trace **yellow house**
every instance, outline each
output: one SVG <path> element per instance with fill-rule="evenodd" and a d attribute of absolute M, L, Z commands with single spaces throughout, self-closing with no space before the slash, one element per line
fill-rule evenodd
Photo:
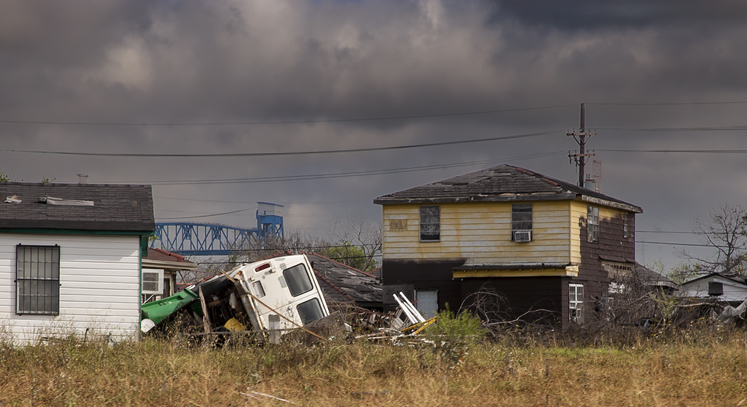
<path fill-rule="evenodd" d="M 383 206 L 383 254 L 382 277 L 385 288 L 385 307 L 391 292 L 406 291 L 414 297 L 420 310 L 428 315 L 445 308 L 447 302 L 454 311 L 463 305 L 474 304 L 479 292 L 489 292 L 501 297 L 501 315 L 515 317 L 531 311 L 547 310 L 565 326 L 570 322 L 582 322 L 605 303 L 611 273 L 631 270 L 635 267 L 634 214 L 642 212 L 641 208 L 594 191 L 510 165 L 502 165 L 378 197 L 373 202 Z"/>

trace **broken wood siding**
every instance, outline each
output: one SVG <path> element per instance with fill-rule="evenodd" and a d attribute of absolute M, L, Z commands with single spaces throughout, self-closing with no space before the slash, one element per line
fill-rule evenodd
<path fill-rule="evenodd" d="M 572 211 L 575 220 L 572 224 L 580 226 L 576 229 L 579 237 L 580 251 L 582 260 L 579 269 L 579 275 L 571 282 L 584 284 L 584 296 L 586 315 L 591 315 L 590 313 L 593 309 L 593 302 L 600 297 L 606 296 L 610 279 L 607 271 L 603 268 L 600 256 L 614 257 L 624 261 L 635 261 L 635 243 L 634 239 L 635 223 L 634 213 L 612 208 L 596 205 L 591 205 L 586 202 L 572 201 Z M 595 206 L 599 208 L 599 237 L 598 242 L 594 243 L 587 241 L 587 206 Z M 628 212 L 628 226 L 629 234 L 627 238 L 623 236 L 624 230 L 624 216 Z"/>
<path fill-rule="evenodd" d="M 571 233 L 569 201 L 545 201 L 539 202 L 523 201 L 525 202 L 457 203 L 440 204 L 440 240 L 436 242 L 421 242 L 419 232 L 419 204 L 395 204 L 383 206 L 383 220 L 384 236 L 383 251 L 385 260 L 465 259 L 466 264 L 527 264 L 550 263 L 569 264 L 573 256 L 573 246 L 569 238 Z M 533 207 L 532 241 L 524 243 L 511 241 L 511 207 L 512 203 L 531 203 Z"/>

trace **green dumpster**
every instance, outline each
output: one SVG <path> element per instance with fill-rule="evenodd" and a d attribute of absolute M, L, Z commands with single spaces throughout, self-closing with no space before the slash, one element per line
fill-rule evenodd
<path fill-rule="evenodd" d="M 187 306 L 199 299 L 198 295 L 188 289 L 184 289 L 184 290 L 164 299 L 146 303 L 141 305 L 141 319 L 150 319 L 154 324 L 158 324 L 169 316 L 186 306 Z"/>

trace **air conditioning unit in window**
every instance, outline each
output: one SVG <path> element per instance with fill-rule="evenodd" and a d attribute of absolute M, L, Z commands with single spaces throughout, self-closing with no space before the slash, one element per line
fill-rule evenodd
<path fill-rule="evenodd" d="M 532 231 L 514 231 L 514 241 L 517 242 L 528 242 L 532 240 Z"/>

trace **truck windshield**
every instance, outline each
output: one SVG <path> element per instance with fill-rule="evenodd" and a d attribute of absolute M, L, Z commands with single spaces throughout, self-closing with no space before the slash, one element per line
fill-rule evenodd
<path fill-rule="evenodd" d="M 289 289 L 292 296 L 295 297 L 307 292 L 311 291 L 313 287 L 305 267 L 304 264 L 299 264 L 283 271 L 283 275 L 287 283 Z"/>

